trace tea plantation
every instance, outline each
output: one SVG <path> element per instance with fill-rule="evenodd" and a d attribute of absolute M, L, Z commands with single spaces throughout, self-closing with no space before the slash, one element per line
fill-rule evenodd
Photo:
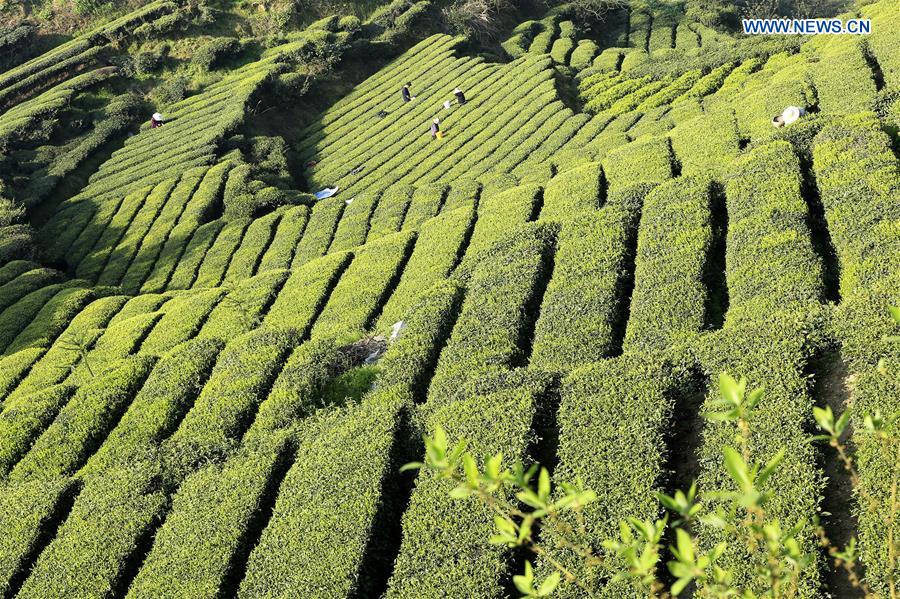
<path fill-rule="evenodd" d="M 453 442 L 465 437 L 473 454 L 545 464 L 556 482 L 580 481 L 599 495 L 583 512 L 580 540 L 600 552 L 625 518 L 656 519 L 664 512 L 655 495 L 691 485 L 711 494 L 732 484 L 721 450 L 733 437 L 732 427 L 702 418 L 719 399 L 718 374 L 741 376 L 766 392 L 749 424 L 752 451 L 763 462 L 785 449 L 785 460 L 769 481 L 768 511 L 787 527 L 800 521 L 800 542 L 818 558 L 802 567 L 797 585 L 800 597 L 856 597 L 815 534 L 815 515 L 841 544 L 856 536 L 863 578 L 873 597 L 893 597 L 900 573 L 900 513 L 865 509 L 873 499 L 897 506 L 900 454 L 862 432 L 864 415 L 881 414 L 893 440 L 900 435 L 900 342 L 888 309 L 900 305 L 900 12 L 896 0 L 859 1 L 840 16 L 871 18 L 870 35 L 744 36 L 714 20 L 715 2 L 633 0 L 593 20 L 566 4 L 525 14 L 488 47 L 435 26 L 440 2 L 397 0 L 363 16 L 340 16 L 264 34 L 228 28 L 239 13 L 194 0 L 159 0 L 47 46 L 34 46 L 34 32 L 0 26 L 0 366 L 0 597 L 305 597 L 511 597 L 525 556 L 490 542 L 494 515 L 481 502 L 449 498 L 453 484 L 427 472 L 400 472 L 402 464 L 423 458 L 422 437 L 442 428 Z M 855 491 L 830 448 L 811 443 L 814 405 L 852 414 Z M 610 555 L 584 588 L 560 584 L 558 596 L 639 597 L 646 595 L 616 575 L 625 566 Z M 731 543 L 719 561 L 740 585 L 752 580 L 763 554 Z M 806 109 L 798 122 L 774 129 L 771 118 L 790 105 Z M 692 532 L 708 547 L 723 539 L 717 527 L 699 521 Z M 443 107 L 459 87 L 468 102 Z M 337 186 L 337 194 L 317 201 L 313 192 Z M 399 90 L 409 81 L 413 100 L 404 103 Z M 444 138 L 428 135 L 435 116 Z"/>

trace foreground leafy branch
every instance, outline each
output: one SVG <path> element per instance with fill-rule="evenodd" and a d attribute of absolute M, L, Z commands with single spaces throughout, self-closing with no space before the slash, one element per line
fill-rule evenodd
<path fill-rule="evenodd" d="M 402 470 L 425 469 L 456 484 L 449 494 L 454 499 L 474 499 L 483 503 L 494 515 L 495 532 L 489 539 L 491 544 L 524 548 L 538 559 L 540 577 L 531 561 L 525 561 L 524 572 L 512 578 L 522 597 L 548 597 L 561 585 L 576 585 L 587 597 L 595 594 L 583 573 L 608 565 L 608 558 L 614 556 L 625 567 L 613 575 L 614 580 L 626 581 L 647 597 L 675 597 L 694 584 L 696 597 L 723 598 L 729 597 L 778 599 L 798 596 L 802 571 L 815 564 L 815 552 L 804 548 L 802 538 L 809 530 L 807 519 L 786 526 L 766 510 L 771 491 L 767 484 L 785 457 L 784 449 L 764 463 L 754 459 L 750 443 L 751 415 L 764 396 L 762 389 L 747 391 L 747 381 L 722 374 L 719 381 L 719 397 L 704 418 L 734 426 L 736 446 L 722 447 L 723 460 L 733 485 L 732 489 L 706 493 L 710 506 L 699 496 L 696 482 L 686 491 L 677 490 L 671 497 L 661 493 L 656 496 L 668 514 L 654 521 L 630 518 L 620 523 L 619 538 L 602 541 L 603 552 L 579 541 L 585 533 L 583 508 L 597 498 L 597 493 L 580 483 L 559 482 L 554 490 L 548 470 L 534 463 L 527 469 L 520 461 L 505 467 L 502 453 L 487 457 L 481 470 L 463 438 L 451 447 L 444 429 L 437 427 L 433 437 L 425 437 L 425 461 L 406 464 Z M 829 443 L 836 450 L 856 489 L 861 488 L 850 453 L 842 437 L 848 430 L 849 410 L 836 419 L 830 408 L 815 408 L 814 417 L 823 433 L 810 439 Z M 819 543 L 838 567 L 846 571 L 851 583 L 868 597 L 875 596 L 858 574 L 858 549 L 854 538 L 843 549 L 832 544 L 817 517 L 811 519 Z M 731 544 L 763 557 L 753 580 L 744 587 L 735 583 L 733 573 L 718 563 Z M 706 550 L 691 532 L 697 522 L 720 531 L 725 540 Z M 881 415 L 865 416 L 863 434 L 875 435 L 885 443 L 885 451 L 890 451 L 890 440 Z M 876 498 L 861 493 L 867 509 L 889 514 L 889 534 L 892 538 L 897 507 L 896 492 L 889 507 L 881 505 Z M 665 564 L 674 582 L 666 584 L 657 569 L 666 552 L 671 557 Z M 554 529 L 553 545 L 541 540 L 540 528 Z M 573 554 L 579 563 L 569 564 Z M 667 538 L 674 543 L 666 548 Z"/>

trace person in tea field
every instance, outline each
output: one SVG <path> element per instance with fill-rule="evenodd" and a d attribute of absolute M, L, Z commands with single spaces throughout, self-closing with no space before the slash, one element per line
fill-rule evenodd
<path fill-rule="evenodd" d="M 164 124 L 163 116 L 159 113 L 154 113 L 151 118 L 151 128 L 156 129 Z"/>
<path fill-rule="evenodd" d="M 433 121 L 430 128 L 432 139 L 437 139 L 439 140 L 443 138 L 443 133 L 440 129 L 440 125 L 439 118 L 435 117 Z"/>
<path fill-rule="evenodd" d="M 413 83 L 409 82 L 401 88 L 401 93 L 402 99 L 404 103 L 409 102 L 412 100 L 415 100 L 415 97 L 411 95 L 410 89 Z"/>
<path fill-rule="evenodd" d="M 772 121 L 773 127 L 780 128 L 789 125 L 797 121 L 802 116 L 806 115 L 806 110 L 802 108 L 794 106 L 788 106 L 782 113 L 773 117 Z"/>
<path fill-rule="evenodd" d="M 457 87 L 453 92 L 456 98 L 457 103 L 460 105 L 464 105 L 467 101 L 465 96 L 463 92 Z"/>

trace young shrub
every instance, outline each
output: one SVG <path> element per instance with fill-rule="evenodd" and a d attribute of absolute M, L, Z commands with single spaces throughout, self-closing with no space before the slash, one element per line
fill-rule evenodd
<path fill-rule="evenodd" d="M 343 199 L 334 197 L 325 200 L 319 201 L 313 206 L 309 222 L 298 246 L 290 268 L 295 269 L 325 254 L 332 242 L 337 225 L 346 206 Z"/>
<path fill-rule="evenodd" d="M 310 329 L 328 300 L 332 291 L 353 258 L 351 253 L 338 253 L 320 258 L 292 271 L 262 323 L 268 327 L 283 329 L 295 329 L 301 339 L 308 336 Z"/>
<path fill-rule="evenodd" d="M 309 219 L 310 209 L 306 206 L 298 206 L 286 209 L 279 222 L 271 243 L 262 257 L 258 269 L 260 273 L 272 270 L 290 268 L 297 245 L 303 234 Z"/>
<path fill-rule="evenodd" d="M 680 177 L 660 185 L 647 196 L 642 209 L 640 227 L 638 232 L 634 284 L 624 344 L 626 349 L 639 349 L 650 352 L 663 350 L 677 340 L 694 335 L 704 327 L 710 290 L 706 287 L 705 274 L 713 241 L 713 223 L 711 189 L 708 180 Z"/>
<path fill-rule="evenodd" d="M 65 476 L 53 479 L 39 480 L 16 484 L 4 482 L 0 488 L 0 593 L 7 595 L 12 591 L 11 586 L 17 578 L 24 578 L 27 574 L 28 561 L 34 552 L 41 547 L 45 531 L 57 520 L 59 509 L 76 490 L 72 479 Z"/>
<path fill-rule="evenodd" d="M 610 189 L 641 182 L 660 183 L 672 177 L 672 154 L 669 140 L 664 137 L 652 137 L 645 140 L 635 142 L 611 151 L 603 158 L 602 163 Z"/>
<path fill-rule="evenodd" d="M 254 216 L 257 208 L 254 198 L 255 189 L 251 178 L 252 164 L 241 164 L 229 171 L 223 194 L 224 214 L 228 219 L 239 219 L 250 218 Z"/>
<path fill-rule="evenodd" d="M 491 511 L 487 506 L 471 497 L 449 501 L 447 495 L 455 484 L 432 475 L 420 475 L 403 518 L 403 538 L 386 596 L 392 598 L 432 597 L 453 594 L 464 584 L 467 593 L 483 598 L 504 596 L 501 580 L 509 555 L 503 546 L 489 543 L 489 539 L 495 530 Z M 507 460 L 525 458 L 532 421 L 545 388 L 545 381 L 533 377 L 528 383 L 519 388 L 484 396 L 469 397 L 440 407 L 428 418 L 427 431 L 432 435 L 438 425 L 444 429 L 451 446 L 464 437 L 468 441 L 467 448 L 478 456 L 490 456 L 501 452 Z"/>
<path fill-rule="evenodd" d="M 539 205 L 542 189 L 536 185 L 525 185 L 492 195 L 484 193 L 478 209 L 478 217 L 463 262 L 468 270 L 478 257 L 485 252 L 504 235 L 520 225 L 532 220 Z"/>
<path fill-rule="evenodd" d="M 10 472 L 9 481 L 24 482 L 30 480 L 48 480 L 61 476 L 73 474 L 96 449 L 119 419 L 153 367 L 153 358 L 135 357 L 122 362 L 108 373 L 90 384 L 81 387 L 59 413 L 54 421 L 37 439 L 28 452 Z"/>
<path fill-rule="evenodd" d="M 414 250 L 404 269 L 396 288 L 385 305 L 376 327 L 378 331 L 386 331 L 396 322 L 404 318 L 413 306 L 419 303 L 433 285 L 447 278 L 459 260 L 474 222 L 474 208 L 471 206 L 444 213 L 426 223 L 419 233 Z"/>
<path fill-rule="evenodd" d="M 633 260 L 637 223 L 643 198 L 650 189 L 646 184 L 614 192 L 606 205 L 598 211 L 584 213 L 563 222 L 554 259 L 553 274 L 544 295 L 534 333 L 534 341 L 530 364 L 539 369 L 564 372 L 611 355 L 618 350 L 625 319 L 625 292 Z"/>
<path fill-rule="evenodd" d="M 163 443 L 163 458 L 167 468 L 167 475 L 176 483 L 205 463 L 221 460 L 235 448 L 248 427 L 260 402 L 264 400 L 289 352 L 297 342 L 296 335 L 290 331 L 276 331 L 261 329 L 232 339 L 221 353 L 209 380 L 174 434 Z"/>
<path fill-rule="evenodd" d="M 198 338 L 210 338 L 229 339 L 250 331 L 259 325 L 266 309 L 271 305 L 289 274 L 287 270 L 270 271 L 247 279 L 223 297 L 212 311 L 198 334 Z"/>
<path fill-rule="evenodd" d="M 581 213 L 594 211 L 604 202 L 603 172 L 599 163 L 590 163 L 565 172 L 550 180 L 544 192 L 542 209 L 540 215 L 540 219 L 555 220 L 567 220 Z"/>
<path fill-rule="evenodd" d="M 335 288 L 317 321 L 312 332 L 313 337 L 328 338 L 342 340 L 357 336 L 369 329 L 400 277 L 403 268 L 412 250 L 415 239 L 415 233 L 399 233 L 365 245 L 356 255 Z"/>
<path fill-rule="evenodd" d="M 45 550 L 40 555 L 18 596 L 38 598 L 53 596 L 100 596 L 120 587 L 129 562 L 140 549 L 141 542 L 164 516 L 167 497 L 158 487 L 152 467 L 110 471 L 105 477 L 91 481 L 78 496 L 69 515 Z"/>
<path fill-rule="evenodd" d="M 156 535 L 151 549 L 129 590 L 128 597 L 171 596 L 214 598 L 224 593 L 233 556 L 243 549 L 248 530 L 257 512 L 263 509 L 266 495 L 275 492 L 281 480 L 286 463 L 289 458 L 284 436 L 280 436 L 261 448 L 240 451 L 223 463 L 206 466 L 186 479 L 172 500 L 172 508 Z"/>
<path fill-rule="evenodd" d="M 624 56 L 624 53 L 621 48 L 614 48 L 610 47 L 603 50 L 592 62 L 592 67 L 597 69 L 603 73 L 607 73 L 618 72 Z"/>
<path fill-rule="evenodd" d="M 214 38 L 196 49 L 191 58 L 191 62 L 202 70 L 213 70 L 221 66 L 226 60 L 235 56 L 241 49 L 241 45 L 238 39 L 234 38 L 223 37 L 221 38 Z"/>
<path fill-rule="evenodd" d="M 485 256 L 474 271 L 460 315 L 449 341 L 442 351 L 429 391 L 429 404 L 441 405 L 467 393 L 470 385 L 477 379 L 496 373 L 505 373 L 525 362 L 527 350 L 523 336 L 532 318 L 540 281 L 548 274 L 551 247 L 555 240 L 556 228 L 545 224 L 531 224 L 509 231 Z"/>
<path fill-rule="evenodd" d="M 553 42 L 550 53 L 553 60 L 559 64 L 564 65 L 568 63 L 569 57 L 575 46 L 575 41 L 569 37 L 560 37 Z"/>

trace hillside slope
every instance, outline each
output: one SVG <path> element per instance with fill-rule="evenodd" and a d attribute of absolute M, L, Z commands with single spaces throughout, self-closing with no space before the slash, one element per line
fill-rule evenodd
<path fill-rule="evenodd" d="M 166 104 L 151 104 L 128 89 L 149 81 L 132 57 L 170 36 L 192 39 L 190 3 L 160 1 L 0 73 L 0 578 L 2 596 L 255 597 L 503 597 L 521 558 L 488 541 L 494 526 L 488 509 L 473 501 L 449 499 L 446 479 L 398 472 L 403 463 L 422 457 L 421 436 L 442 427 L 453 440 L 466 436 L 474 453 L 550 463 L 555 482 L 580 480 L 600 495 L 584 512 L 583 541 L 599 550 L 627 516 L 653 520 L 662 514 L 654 495 L 697 478 L 702 489 L 723 489 L 731 482 L 720 451 L 734 436 L 728 424 L 702 421 L 718 398 L 717 375 L 727 371 L 766 391 L 750 429 L 753 451 L 763 461 L 786 449 L 768 508 L 786 526 L 828 509 L 843 492 L 829 478 L 835 456 L 808 441 L 813 407 L 827 401 L 814 382 L 835 375 L 819 358 L 838 353 L 858 429 L 865 413 L 882 413 L 896 439 L 899 353 L 887 307 L 900 305 L 899 18 L 894 0 L 882 0 L 853 9 L 872 20 L 871 36 L 745 39 L 705 26 L 688 6 L 635 3 L 590 27 L 562 7 L 517 27 L 503 43 L 507 61 L 472 55 L 466 40 L 438 32 L 418 40 L 414 32 L 431 4 L 395 3 L 367 21 L 335 17 L 261 45 L 221 43 L 204 70 L 177 61 L 155 71 L 164 84 L 190 72 L 196 79 Z M 883 597 L 899 575 L 890 519 L 866 509 L 862 497 L 888 498 L 898 475 L 874 437 L 853 436 L 861 489 L 850 510 L 826 516 L 826 530 L 857 533 L 868 587 Z M 847 583 L 822 552 L 800 575 L 801 596 L 841 595 Z M 642 596 L 612 575 L 623 566 L 610 558 L 590 582 L 598 597 Z M 761 555 L 732 545 L 720 559 L 741 585 L 751 581 Z M 320 113 L 299 116 L 346 73 L 360 76 L 359 84 Z M 808 112 L 797 124 L 774 130 L 771 117 L 792 104 Z M 693 531 L 710 547 L 722 537 L 711 525 Z M 810 551 L 818 544 L 808 519 L 799 536 Z M 317 202 L 311 193 L 333 185 L 339 193 Z M 163 110 L 164 126 L 137 125 Z M 469 101 L 443 107 L 458 87 Z M 403 103 L 399 89 L 409 81 L 415 100 Z M 402 320 L 400 334 L 371 356 Z M 439 117 L 443 140 L 428 134 Z M 383 61 L 371 75 L 358 65 Z"/>

